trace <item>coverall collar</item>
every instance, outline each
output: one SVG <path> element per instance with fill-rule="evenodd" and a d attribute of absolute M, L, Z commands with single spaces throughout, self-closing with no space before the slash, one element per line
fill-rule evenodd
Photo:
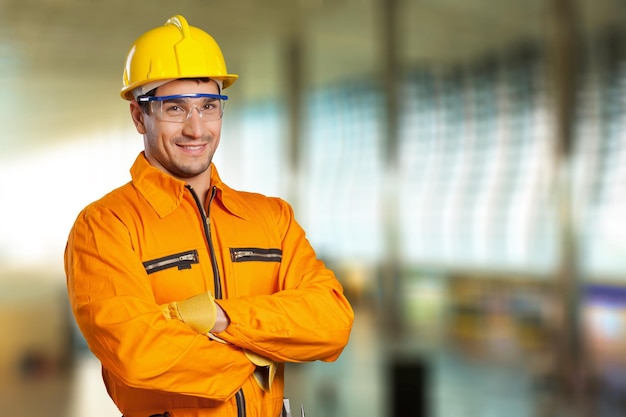
<path fill-rule="evenodd" d="M 130 170 L 133 185 L 138 191 L 149 203 L 158 214 L 162 219 L 175 210 L 182 202 L 186 188 L 186 183 L 173 177 L 161 171 L 150 164 L 142 151 L 137 157 Z M 221 200 L 225 208 L 233 214 L 241 218 L 246 219 L 247 217 L 242 209 L 236 193 L 220 180 L 216 167 L 211 162 L 211 184 L 217 188 L 217 193 L 216 198 Z"/>

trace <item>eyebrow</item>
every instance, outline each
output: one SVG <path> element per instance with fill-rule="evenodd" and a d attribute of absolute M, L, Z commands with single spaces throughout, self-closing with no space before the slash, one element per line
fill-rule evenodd
<path fill-rule="evenodd" d="M 175 97 L 177 98 L 172 98 L 161 101 L 164 102 L 171 102 L 179 104 L 183 103 L 187 101 L 187 99 L 185 98 Z"/>

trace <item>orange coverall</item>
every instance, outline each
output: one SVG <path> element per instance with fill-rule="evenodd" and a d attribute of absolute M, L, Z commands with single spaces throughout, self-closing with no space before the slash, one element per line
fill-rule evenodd
<path fill-rule="evenodd" d="M 281 412 L 284 384 L 284 362 L 335 361 L 347 344 L 354 316 L 353 311 L 333 273 L 318 259 L 288 204 L 280 199 L 231 189 L 221 181 L 215 168 L 211 166 L 211 189 L 206 203 L 202 204 L 189 186 L 151 166 L 141 152 L 131 169 L 131 181 L 88 206 L 80 213 L 70 233 L 65 253 L 65 267 L 69 296 L 76 321 L 90 349 L 101 362 L 106 390 L 125 417 L 146 417 L 167 412 L 172 417 L 220 416 L 277 417 Z M 210 290 L 231 321 L 226 330 L 215 335 L 229 343 L 224 344 L 196 332 L 180 320 L 166 320 L 159 305 L 184 299 Z M 279 363 L 276 376 L 269 392 L 262 390 L 252 376 L 255 367 L 241 349 L 257 353 Z"/>

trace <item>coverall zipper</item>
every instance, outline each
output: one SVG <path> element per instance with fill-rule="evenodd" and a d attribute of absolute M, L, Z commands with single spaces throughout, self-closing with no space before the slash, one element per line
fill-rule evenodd
<path fill-rule="evenodd" d="M 207 211 L 205 212 L 203 205 L 192 187 L 188 185 L 186 187 L 189 189 L 199 209 L 203 223 L 204 232 L 208 243 L 214 280 L 214 295 L 215 299 L 222 299 L 222 290 L 218 266 L 211 235 L 210 218 L 210 213 L 211 205 L 217 191 L 217 187 L 213 186 L 211 189 L 211 194 L 209 199 Z M 240 389 L 235 396 L 237 407 L 237 413 L 238 417 L 246 417 L 245 400 L 243 390 Z"/>
<path fill-rule="evenodd" d="M 210 222 L 210 212 L 211 204 L 216 194 L 217 189 L 214 185 L 212 188 L 207 210 L 206 213 L 197 195 L 191 186 L 187 185 L 187 187 L 190 191 L 195 201 L 200 212 L 203 223 L 204 232 L 208 243 L 214 281 L 214 296 L 217 300 L 222 298 L 222 292 L 220 276 L 211 235 Z"/>
<path fill-rule="evenodd" d="M 240 389 L 236 394 L 235 396 L 238 410 L 238 417 L 245 417 L 246 415 L 245 401 L 244 394 L 242 389 Z"/>

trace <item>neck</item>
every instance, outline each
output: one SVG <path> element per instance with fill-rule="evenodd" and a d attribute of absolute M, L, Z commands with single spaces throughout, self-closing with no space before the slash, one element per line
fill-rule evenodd
<path fill-rule="evenodd" d="M 201 202 L 205 203 L 208 196 L 210 187 L 210 183 L 206 183 L 202 181 L 187 181 L 187 182 L 192 188 Z"/>
<path fill-rule="evenodd" d="M 180 178 L 184 181 L 191 186 L 202 203 L 206 202 L 207 197 L 209 193 L 211 186 L 211 169 L 210 167 L 200 174 L 196 176 L 187 178 Z"/>

